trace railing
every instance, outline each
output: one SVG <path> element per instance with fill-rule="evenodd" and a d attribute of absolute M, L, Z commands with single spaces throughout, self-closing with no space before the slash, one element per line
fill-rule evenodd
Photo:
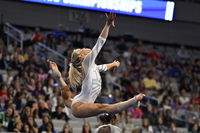
<path fill-rule="evenodd" d="M 63 68 L 66 73 L 67 69 L 67 59 L 61 54 L 45 45 L 45 44 L 37 42 L 36 42 L 34 46 L 35 49 L 38 55 L 41 55 L 39 56 L 47 58 L 55 62 L 61 67 Z M 10 44 L 10 39 L 14 39 L 16 41 L 20 43 L 20 47 L 23 52 L 23 47 L 24 33 L 20 30 L 8 23 L 5 23 L 4 26 L 4 32 L 7 36 L 7 44 Z"/>
<path fill-rule="evenodd" d="M 63 68 L 66 73 L 67 69 L 67 61 L 66 57 L 61 54 L 58 52 L 50 48 L 44 44 L 39 42 L 36 42 L 34 46 L 35 46 L 35 51 L 36 49 L 37 54 L 43 57 L 50 59 L 52 61 L 56 62 L 59 66 Z"/>
<path fill-rule="evenodd" d="M 7 36 L 7 44 L 10 44 L 10 38 L 11 38 L 20 43 L 20 47 L 22 51 L 23 48 L 23 45 L 24 33 L 20 30 L 16 28 L 10 24 L 9 23 L 5 23 L 4 26 L 4 32 Z"/>

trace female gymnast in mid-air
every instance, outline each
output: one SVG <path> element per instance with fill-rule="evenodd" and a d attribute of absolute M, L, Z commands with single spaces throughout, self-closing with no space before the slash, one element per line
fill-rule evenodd
<path fill-rule="evenodd" d="M 114 61 L 113 63 L 101 65 L 97 65 L 95 64 L 95 60 L 97 56 L 104 44 L 108 36 L 109 30 L 111 26 L 115 27 L 114 21 L 117 14 L 111 13 L 108 14 L 106 14 L 106 23 L 95 45 L 92 49 L 93 50 L 84 48 L 82 49 L 76 49 L 72 52 L 71 57 L 71 61 L 69 71 L 69 79 L 70 85 L 73 89 L 74 88 L 81 86 L 81 92 L 72 99 L 70 90 L 68 86 L 64 81 L 58 68 L 55 62 L 49 61 L 49 64 L 52 71 L 53 77 L 55 77 L 62 88 L 62 93 L 66 100 L 67 100 L 67 104 L 66 104 L 70 109 L 71 107 L 72 114 L 76 117 L 83 118 L 88 117 L 95 116 L 102 113 L 116 113 L 120 112 L 125 109 L 136 104 L 137 104 L 138 101 L 142 100 L 145 95 L 143 94 L 139 94 L 130 99 L 129 100 L 113 104 L 104 104 L 94 103 L 97 97 L 101 91 L 101 81 L 100 72 L 108 70 L 113 67 L 118 67 L 120 63 L 118 61 Z"/>

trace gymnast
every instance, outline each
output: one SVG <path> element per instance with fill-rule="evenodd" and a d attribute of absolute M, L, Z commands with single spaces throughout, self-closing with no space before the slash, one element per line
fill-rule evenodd
<path fill-rule="evenodd" d="M 95 45 L 92 49 L 85 49 L 87 48 L 73 50 L 72 54 L 71 55 L 71 61 L 69 71 L 69 77 L 70 87 L 75 88 L 82 86 L 81 87 L 81 92 L 72 99 L 71 92 L 68 85 L 67 85 L 63 79 L 59 70 L 55 62 L 49 61 L 50 68 L 52 71 L 53 76 L 57 81 L 62 88 L 62 93 L 67 102 L 66 103 L 66 107 L 67 105 L 71 109 L 72 113 L 75 117 L 82 118 L 90 117 L 95 116 L 102 113 L 118 113 L 125 109 L 138 103 L 138 101 L 142 100 L 145 95 L 143 94 L 139 94 L 130 99 L 129 100 L 113 104 L 104 104 L 94 103 L 101 90 L 101 81 L 100 72 L 108 70 L 113 67 L 117 67 L 121 64 L 119 63 L 121 62 L 115 61 L 113 63 L 101 65 L 97 65 L 95 64 L 95 60 L 97 56 L 104 44 L 108 36 L 109 30 L 111 26 L 115 27 L 115 21 L 116 15 L 115 13 L 111 13 L 107 14 L 106 12 L 106 23 Z"/>

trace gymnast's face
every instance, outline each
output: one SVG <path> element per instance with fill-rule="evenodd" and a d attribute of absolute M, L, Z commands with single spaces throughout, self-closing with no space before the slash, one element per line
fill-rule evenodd
<path fill-rule="evenodd" d="M 85 48 L 81 49 L 80 49 L 79 53 L 79 57 L 82 59 L 84 59 L 87 54 L 91 52 L 91 49 Z"/>

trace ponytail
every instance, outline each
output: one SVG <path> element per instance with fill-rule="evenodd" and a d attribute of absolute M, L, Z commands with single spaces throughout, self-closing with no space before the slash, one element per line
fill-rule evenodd
<path fill-rule="evenodd" d="M 69 81 L 72 88 L 76 88 L 81 85 L 82 77 L 81 71 L 80 73 L 78 70 L 71 64 L 73 63 L 70 63 L 69 74 Z"/>
<path fill-rule="evenodd" d="M 69 79 L 70 85 L 72 88 L 76 88 L 80 86 L 81 86 L 82 80 L 82 72 L 81 74 L 82 68 L 82 64 L 81 66 L 82 61 L 79 57 L 79 53 L 80 49 L 75 49 L 77 50 L 74 50 L 71 56 L 71 61 L 69 69 Z"/>

